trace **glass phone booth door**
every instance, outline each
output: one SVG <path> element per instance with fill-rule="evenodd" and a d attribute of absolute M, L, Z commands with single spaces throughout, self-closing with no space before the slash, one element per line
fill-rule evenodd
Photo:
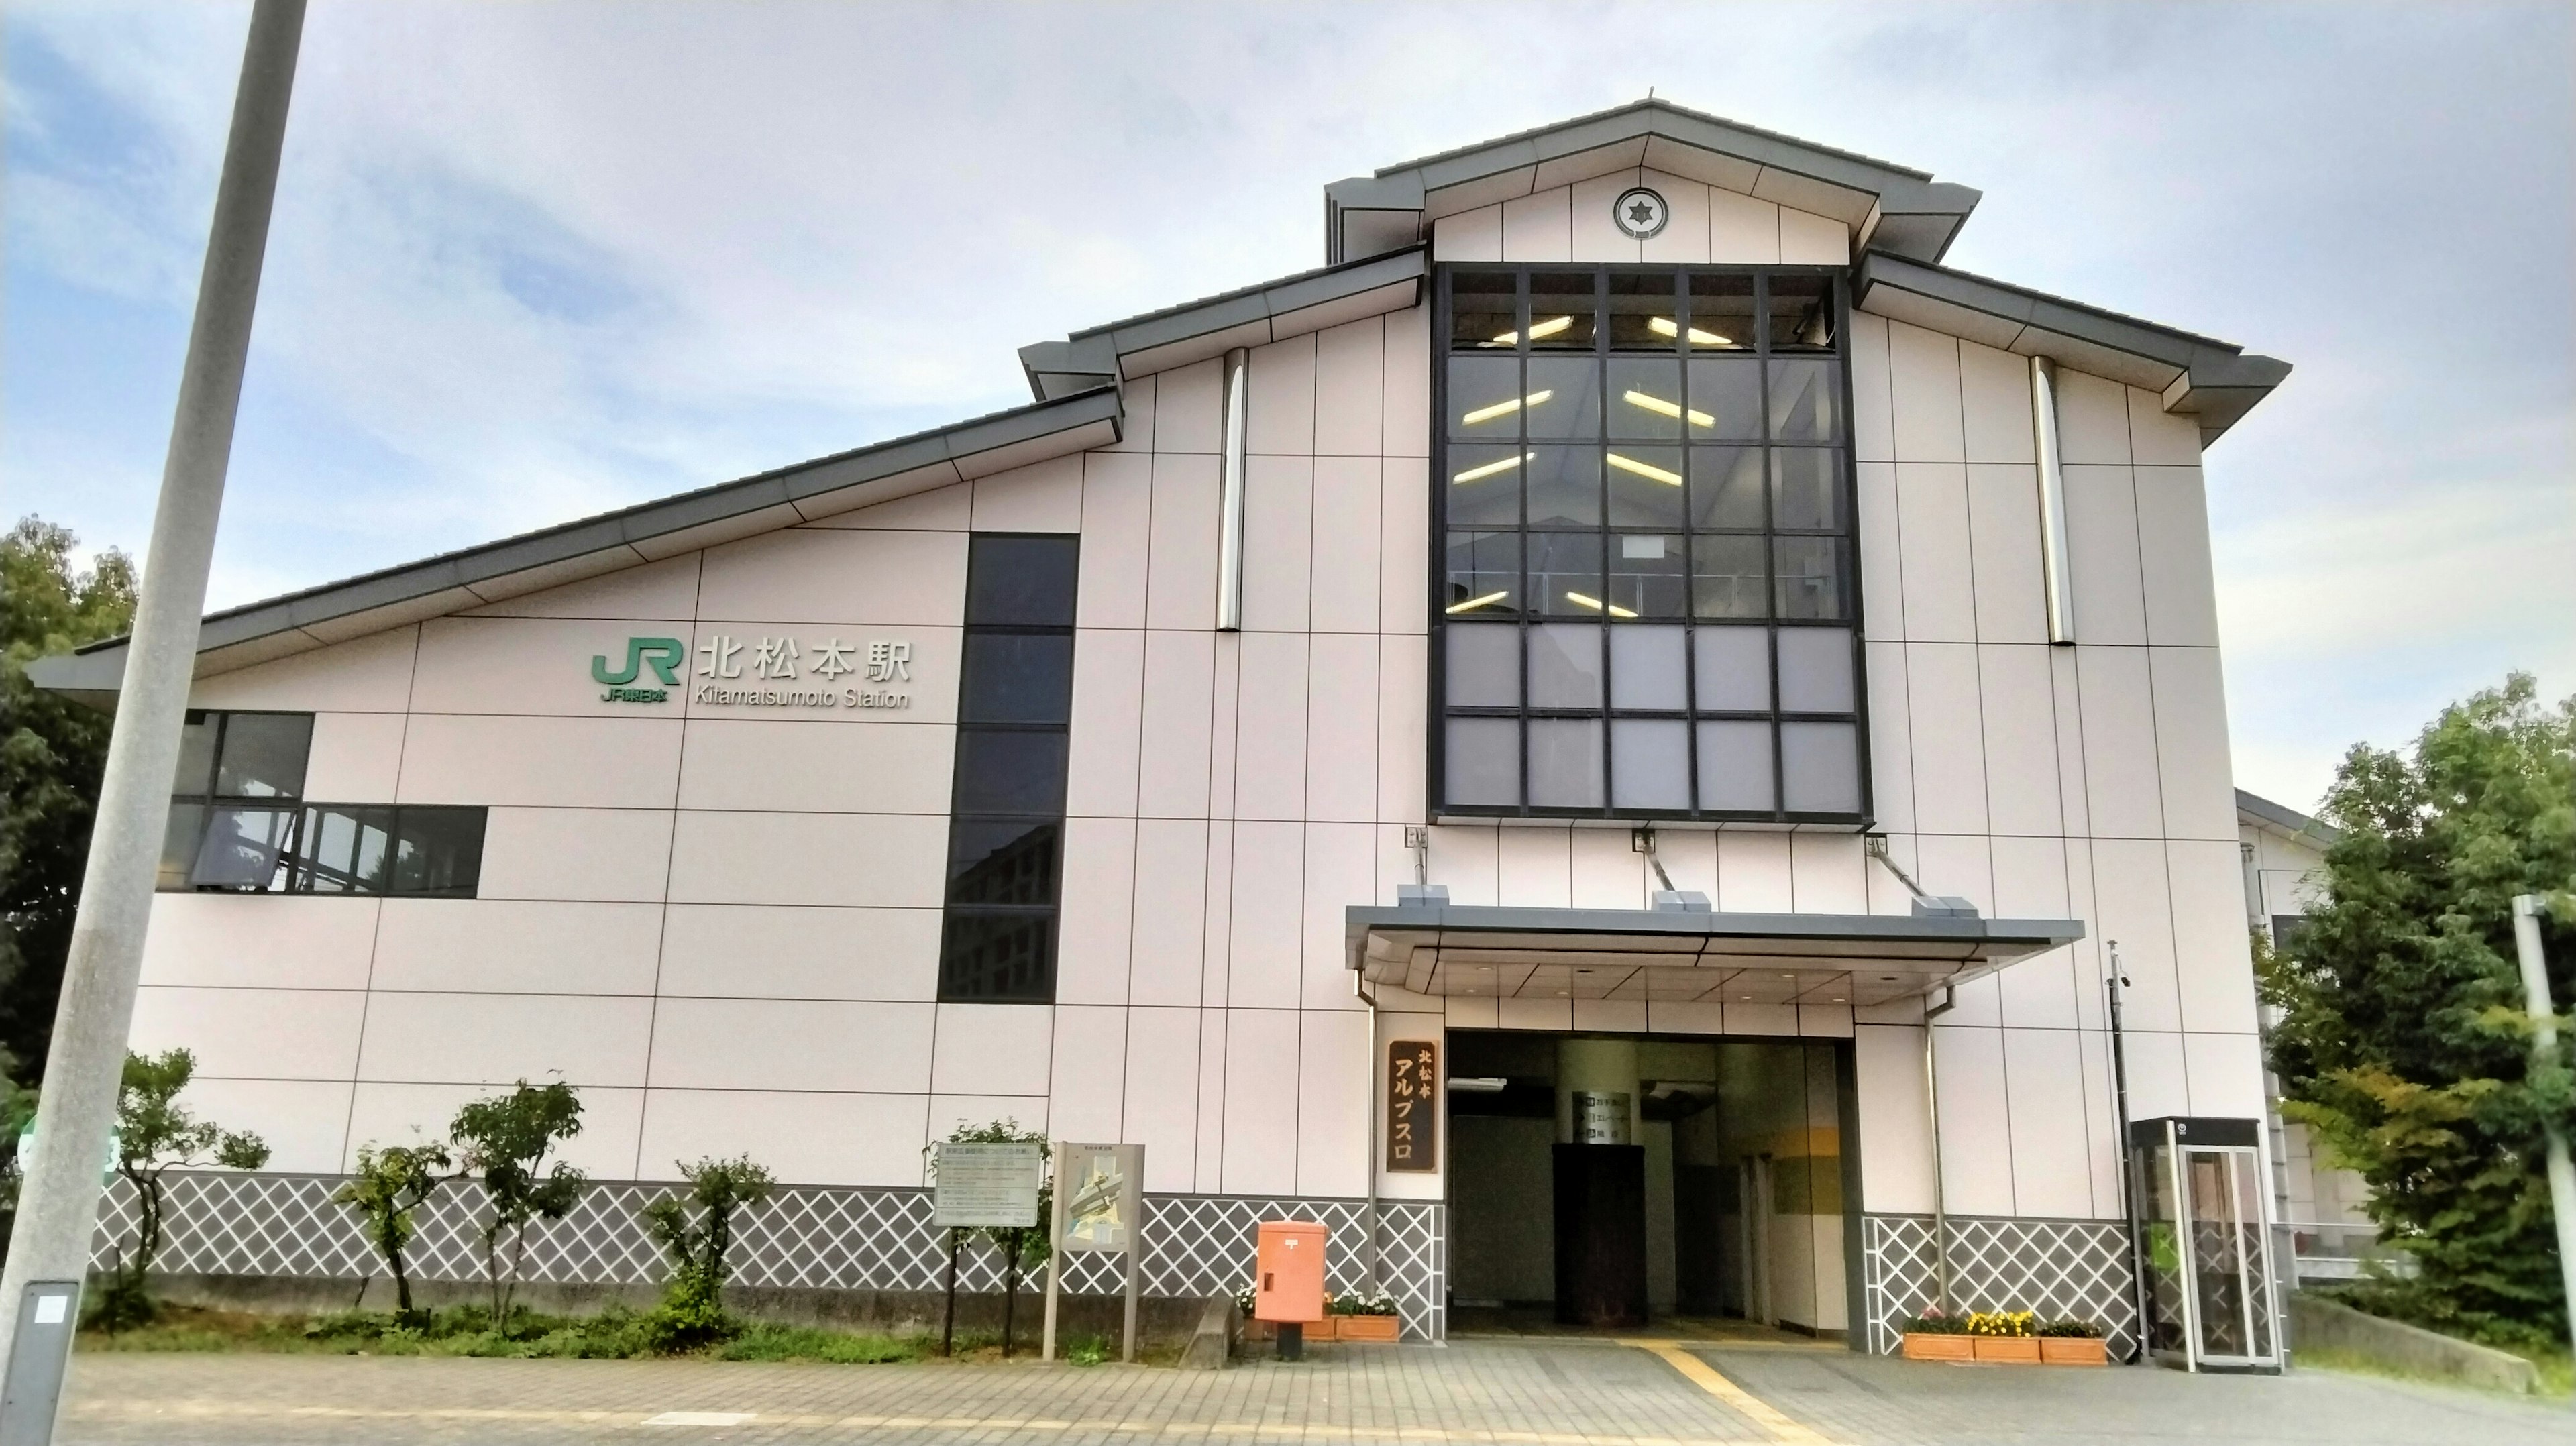
<path fill-rule="evenodd" d="M 2256 1121 L 2235 1119 L 2167 1118 L 2137 1122 L 2132 1126 L 2149 1291 L 2148 1345 L 2159 1361 L 2191 1370 L 2277 1371 L 2280 1354 Z"/>

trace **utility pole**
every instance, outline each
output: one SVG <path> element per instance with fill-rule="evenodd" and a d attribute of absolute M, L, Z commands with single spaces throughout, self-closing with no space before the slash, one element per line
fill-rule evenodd
<path fill-rule="evenodd" d="M 2534 1022 L 2531 1072 L 2535 1083 L 2545 1070 L 2558 1067 L 2554 1007 L 2538 921 L 2545 908 L 2540 895 L 2520 895 L 2511 900 L 2519 966 L 2526 992 L 2527 1009 Z M 2576 1163 L 2572 1163 L 2566 1131 L 2555 1121 L 2544 1116 L 2546 1171 L 2552 1197 L 2558 1250 L 2566 1307 L 2572 1324 L 2576 1322 Z"/>
<path fill-rule="evenodd" d="M 171 436 L 36 1120 L 37 1147 L 27 1169 L 5 1271 L 0 1273 L 0 1359 L 7 1372 L 0 1398 L 0 1441 L 48 1442 L 98 1215 L 101 1161 L 116 1114 L 145 933 L 148 925 L 275 191 L 305 8 L 304 0 L 255 0 Z"/>

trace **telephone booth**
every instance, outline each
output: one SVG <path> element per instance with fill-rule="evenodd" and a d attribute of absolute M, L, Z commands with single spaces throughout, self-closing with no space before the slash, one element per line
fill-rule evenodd
<path fill-rule="evenodd" d="M 2277 1372 L 2281 1363 L 2279 1320 L 2273 1289 L 2258 1122 L 2247 1119 L 2173 1117 L 2134 1122 L 2132 1128 L 2149 1299 L 2148 1346 L 2160 1362 L 2188 1370 Z"/>

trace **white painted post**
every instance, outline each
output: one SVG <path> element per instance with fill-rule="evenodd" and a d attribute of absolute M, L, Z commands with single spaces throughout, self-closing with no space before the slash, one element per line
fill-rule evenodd
<path fill-rule="evenodd" d="M 13 1379 L 45 1363 L 17 1360 L 19 1305 L 32 1282 L 85 1280 L 101 1195 L 95 1164 L 115 1118 L 145 934 L 147 930 L 268 232 L 305 7 L 303 0 L 257 0 L 252 13 L 165 467 L 35 1125 L 44 1142 L 25 1179 L 5 1272 L 0 1272 L 0 1354 Z M 52 1425 L 0 1420 L 16 1440 L 50 1440 Z"/>
<path fill-rule="evenodd" d="M 2512 900 L 2518 960 L 2526 992 L 2527 1008 L 2535 1023 L 2532 1057 L 2535 1067 L 2556 1057 L 2557 1043 L 2554 1009 L 2539 925 L 2544 900 L 2538 895 L 2520 895 Z M 2572 1162 L 2566 1132 L 2554 1122 L 2545 1121 L 2547 1176 L 2551 1192 L 2563 1288 L 2571 1325 L 2576 1325 L 2576 1162 Z"/>

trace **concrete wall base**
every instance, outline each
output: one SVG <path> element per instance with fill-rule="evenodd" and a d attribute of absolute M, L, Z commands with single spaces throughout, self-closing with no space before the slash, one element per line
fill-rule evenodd
<path fill-rule="evenodd" d="M 2361 1357 L 2391 1370 L 2458 1381 L 2464 1384 L 2520 1394 L 2536 1394 L 2539 1376 L 2533 1363 L 2518 1356 L 2360 1311 L 2309 1292 L 2294 1292 L 2287 1296 L 2293 1351 L 2338 1351 Z"/>

